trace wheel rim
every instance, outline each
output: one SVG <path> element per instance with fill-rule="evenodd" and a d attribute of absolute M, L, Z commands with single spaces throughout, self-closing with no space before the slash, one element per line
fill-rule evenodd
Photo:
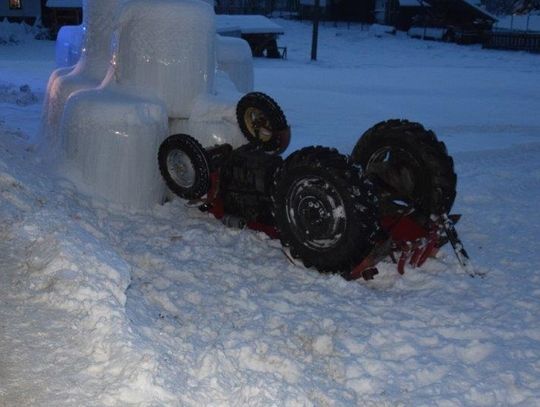
<path fill-rule="evenodd" d="M 373 153 L 370 157 L 366 166 L 366 175 L 377 182 L 383 190 L 382 197 L 386 204 L 395 207 L 411 209 L 421 200 L 421 192 L 419 188 L 423 178 L 420 164 L 414 156 L 404 149 L 394 146 L 384 146 Z"/>
<path fill-rule="evenodd" d="M 269 142 L 272 138 L 272 127 L 269 120 L 263 111 L 254 107 L 250 107 L 245 110 L 244 116 L 244 121 L 249 132 L 257 139 L 262 142 Z"/>
<path fill-rule="evenodd" d="M 289 224 L 296 238 L 303 244 L 311 249 L 322 250 L 329 249 L 336 245 L 343 236 L 347 223 L 345 208 L 341 196 L 335 187 L 319 177 L 306 177 L 297 180 L 292 184 L 287 195 L 286 208 Z"/>
<path fill-rule="evenodd" d="M 183 188 L 189 188 L 194 185 L 196 178 L 195 168 L 191 159 L 184 151 L 178 150 L 172 150 L 167 157 L 167 170 L 174 182 Z"/>

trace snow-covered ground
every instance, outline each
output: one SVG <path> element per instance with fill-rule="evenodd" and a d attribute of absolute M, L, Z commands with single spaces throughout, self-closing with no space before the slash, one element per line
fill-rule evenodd
<path fill-rule="evenodd" d="M 540 403 L 540 217 L 536 208 L 540 198 L 540 56 L 413 40 L 403 35 L 382 37 L 356 27 L 322 26 L 318 63 L 308 62 L 310 26 L 280 20 L 287 33 L 279 42 L 288 47 L 288 61 L 256 60 L 256 86 L 280 101 L 294 129 L 291 150 L 310 144 L 333 145 L 348 153 L 364 129 L 383 119 L 401 117 L 422 122 L 446 142 L 455 159 L 459 186 L 455 211 L 464 214 L 459 230 L 476 267 L 486 278 L 471 278 L 462 272 L 448 249 L 421 269 L 399 276 L 391 263 L 383 264 L 374 282 L 349 282 L 289 264 L 277 243 L 258 233 L 226 229 L 220 222 L 175 200 L 146 212 L 129 212 L 86 197 L 60 175 L 51 173 L 34 147 L 46 81 L 54 63 L 54 44 L 28 40 L 17 45 L 0 46 L 0 406 L 434 406 L 532 406 Z"/>

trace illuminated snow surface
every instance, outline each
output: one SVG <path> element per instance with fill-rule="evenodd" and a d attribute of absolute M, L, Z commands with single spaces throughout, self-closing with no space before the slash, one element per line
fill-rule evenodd
<path fill-rule="evenodd" d="M 280 42 L 288 47 L 289 61 L 256 60 L 256 88 L 272 95 L 281 103 L 294 130 L 291 150 L 310 144 L 333 145 L 348 153 L 362 132 L 379 120 L 398 116 L 420 121 L 437 132 L 455 158 L 459 187 L 455 211 L 464 215 L 458 228 L 478 270 L 487 273 L 484 279 L 465 276 L 448 250 L 422 268 L 399 276 L 391 264 L 381 264 L 379 276 L 372 282 L 349 282 L 289 264 L 277 243 L 256 232 L 226 229 L 220 222 L 177 200 L 142 212 L 130 212 L 90 198 L 77 190 L 60 174 L 52 174 L 34 148 L 46 83 L 54 64 L 54 43 L 28 40 L 0 47 L 0 406 L 276 406 L 493 406 L 535 406 L 540 398 L 540 219 L 537 208 L 540 197 L 540 56 L 408 39 L 405 35 L 379 37 L 358 27 L 322 27 L 319 63 L 308 62 L 310 26 L 280 20 L 287 33 Z"/>

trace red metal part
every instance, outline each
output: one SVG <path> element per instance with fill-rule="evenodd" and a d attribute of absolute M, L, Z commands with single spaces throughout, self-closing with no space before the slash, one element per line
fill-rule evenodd
<path fill-rule="evenodd" d="M 291 129 L 292 128 L 288 127 L 278 132 L 274 133 L 274 137 L 278 137 L 281 151 L 285 151 L 289 145 L 290 144 L 291 136 Z"/>
<path fill-rule="evenodd" d="M 393 260 L 397 263 L 397 269 L 400 274 L 404 274 L 407 263 L 414 268 L 422 266 L 429 257 L 435 257 L 441 242 L 441 232 L 442 228 L 440 222 L 429 220 L 426 228 L 415 217 L 410 216 L 392 217 L 384 217 L 381 221 L 382 228 L 388 233 L 389 237 L 385 249 L 380 242 L 373 251 L 378 253 L 377 257 L 371 254 L 350 272 L 347 279 L 357 279 L 361 277 L 366 278 L 365 273 L 371 276 L 370 270 L 384 257 L 390 255 Z M 459 216 L 453 216 L 453 219 L 459 220 Z"/>
<path fill-rule="evenodd" d="M 355 266 L 351 272 L 346 274 L 345 277 L 348 281 L 358 279 L 362 277 L 366 280 L 372 279 L 374 274 L 378 274 L 378 271 L 374 272 L 373 269 L 377 270 L 375 266 L 379 260 L 377 260 L 373 254 L 370 254 L 359 264 L 356 267 Z"/>
<path fill-rule="evenodd" d="M 220 175 L 219 170 L 210 174 L 211 186 L 207 196 L 206 202 L 210 205 L 209 212 L 213 214 L 217 219 L 222 219 L 225 215 L 224 206 L 222 200 L 218 198 L 220 182 Z"/>
<path fill-rule="evenodd" d="M 388 216 L 381 219 L 381 224 L 384 230 L 388 232 L 393 240 L 397 242 L 411 242 L 426 237 L 429 232 L 410 216 L 392 217 Z"/>
<path fill-rule="evenodd" d="M 430 219 L 427 227 L 423 226 L 411 216 L 406 216 L 399 218 L 387 218 L 382 220 L 383 227 L 386 226 L 393 242 L 393 252 L 400 252 L 399 259 L 397 264 L 398 272 L 404 275 L 405 267 L 407 263 L 414 268 L 422 266 L 428 258 L 434 256 L 438 250 L 438 245 L 440 241 L 440 225 Z"/>

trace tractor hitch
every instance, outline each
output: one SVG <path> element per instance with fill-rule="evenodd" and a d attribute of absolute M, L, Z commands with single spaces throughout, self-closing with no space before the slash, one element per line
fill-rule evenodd
<path fill-rule="evenodd" d="M 388 236 L 387 240 L 376 245 L 370 254 L 359 264 L 343 276 L 346 280 L 355 280 L 361 278 L 365 280 L 371 280 L 378 272 L 376 264 L 389 255 L 397 267 L 399 274 L 403 275 L 407 265 L 413 268 L 421 267 L 430 257 L 435 257 L 438 251 L 445 243 L 450 242 L 461 266 L 469 275 L 474 276 L 468 255 L 458 235 L 455 225 L 460 219 L 461 215 L 449 215 L 433 216 L 425 222 L 412 214 L 399 217 L 384 217 L 381 223 Z"/>

